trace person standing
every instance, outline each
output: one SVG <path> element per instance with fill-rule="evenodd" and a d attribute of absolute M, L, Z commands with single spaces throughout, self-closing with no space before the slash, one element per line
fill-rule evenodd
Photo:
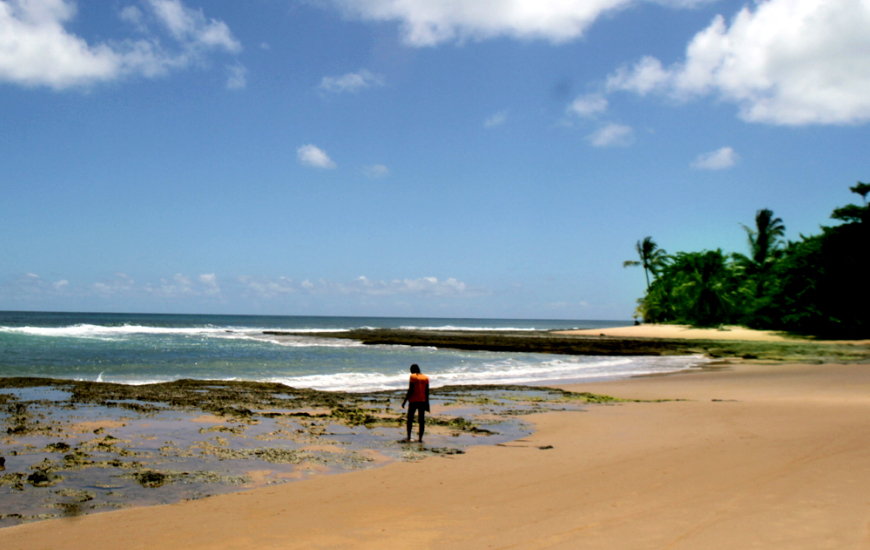
<path fill-rule="evenodd" d="M 407 441 L 411 442 L 411 434 L 415 411 L 418 412 L 419 424 L 419 442 L 422 442 L 425 429 L 425 413 L 430 410 L 429 401 L 429 379 L 426 375 L 422 374 L 418 365 L 414 363 L 410 368 L 411 375 L 408 390 L 402 404 L 403 409 L 408 402 L 407 420 L 406 424 L 407 430 Z"/>

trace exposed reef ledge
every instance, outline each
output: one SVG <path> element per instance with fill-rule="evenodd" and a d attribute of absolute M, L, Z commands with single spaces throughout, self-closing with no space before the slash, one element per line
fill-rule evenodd
<path fill-rule="evenodd" d="M 682 355 L 701 354 L 716 359 L 737 358 L 748 360 L 813 362 L 832 361 L 870 361 L 870 346 L 823 344 L 797 340 L 793 342 L 761 342 L 739 341 L 666 339 L 568 335 L 544 331 L 441 331 L 402 329 L 356 329 L 342 332 L 321 332 L 263 331 L 264 335 L 349 339 L 361 342 L 366 345 L 405 345 L 467 350 L 615 356 L 626 355 Z"/>

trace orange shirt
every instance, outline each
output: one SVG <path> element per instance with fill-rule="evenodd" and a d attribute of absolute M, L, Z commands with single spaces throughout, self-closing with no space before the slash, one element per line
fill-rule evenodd
<path fill-rule="evenodd" d="M 412 403 L 417 402 L 426 402 L 427 398 L 426 391 L 429 385 L 429 380 L 427 376 L 422 374 L 412 373 L 410 377 L 410 382 L 411 390 L 408 402 Z"/>

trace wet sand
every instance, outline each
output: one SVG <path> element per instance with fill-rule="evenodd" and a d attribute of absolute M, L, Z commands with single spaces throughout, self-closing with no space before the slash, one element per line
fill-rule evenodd
<path fill-rule="evenodd" d="M 773 549 L 870 548 L 870 365 L 865 364 L 733 364 L 712 372 L 698 372 L 577 386 L 573 389 L 644 400 L 681 399 L 676 401 L 589 405 L 584 412 L 550 412 L 529 416 L 537 428 L 534 434 L 504 445 L 471 447 L 464 455 L 438 456 L 371 469 L 188 502 L 33 523 L 0 530 L 0 547 L 13 549 L 220 548 L 248 549 L 277 548 L 420 548 L 709 549 L 758 548 Z"/>

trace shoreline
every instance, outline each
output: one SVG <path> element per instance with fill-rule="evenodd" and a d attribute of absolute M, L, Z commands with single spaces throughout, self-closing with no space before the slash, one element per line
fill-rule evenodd
<path fill-rule="evenodd" d="M 581 385 L 581 389 L 646 401 L 588 406 L 585 413 L 553 412 L 532 415 L 535 432 L 504 446 L 473 446 L 463 455 L 438 457 L 275 486 L 182 503 L 22 525 L 0 530 L 0 544 L 20 550 L 53 547 L 99 550 L 134 544 L 141 548 L 382 548 L 408 546 L 443 549 L 489 547 L 624 549 L 662 547 L 685 550 L 753 547 L 799 549 L 865 547 L 870 481 L 870 364 L 736 364 L 717 372 L 695 372 Z"/>

